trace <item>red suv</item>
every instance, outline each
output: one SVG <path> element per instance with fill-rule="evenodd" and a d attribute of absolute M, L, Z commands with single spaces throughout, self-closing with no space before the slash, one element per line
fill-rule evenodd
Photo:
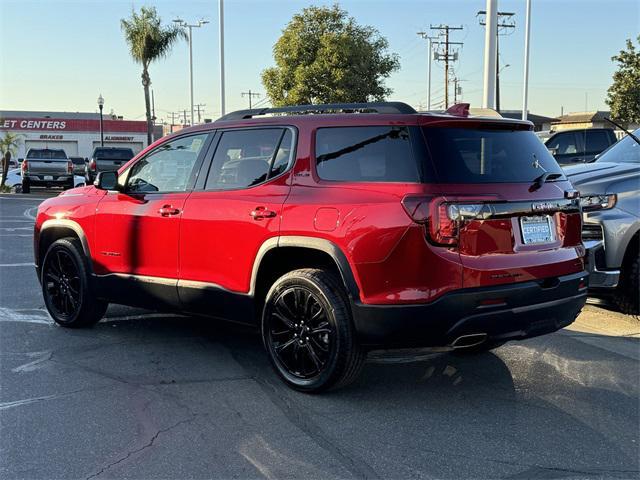
<path fill-rule="evenodd" d="M 101 319 L 109 302 L 178 311 L 259 325 L 267 353 L 277 373 L 289 385 L 302 391 L 318 391 L 353 381 L 370 351 L 410 348 L 467 351 L 489 350 L 503 343 L 552 332 L 573 322 L 586 300 L 586 288 L 578 195 L 527 121 L 472 117 L 461 105 L 443 114 L 419 114 L 402 102 L 303 106 L 242 111 L 229 114 L 213 123 L 192 127 L 157 141 L 115 172 L 101 172 L 93 185 L 69 191 L 40 204 L 35 229 L 35 261 L 47 308 L 56 322 L 66 327 L 90 326 Z"/>

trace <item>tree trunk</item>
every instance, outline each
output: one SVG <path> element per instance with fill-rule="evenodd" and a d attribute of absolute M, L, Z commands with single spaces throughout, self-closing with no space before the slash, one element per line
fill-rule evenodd
<path fill-rule="evenodd" d="M 147 131 L 147 140 L 149 146 L 152 142 L 153 125 L 152 121 L 151 108 L 149 91 L 149 87 L 151 83 L 149 74 L 146 64 L 143 66 L 142 81 L 144 90 L 145 102 L 146 113 Z"/>
<path fill-rule="evenodd" d="M 3 156 L 2 154 L 2 174 L 0 182 L 0 188 L 3 188 L 5 184 L 8 172 L 10 159 L 11 158 L 11 154 L 8 150 Z"/>

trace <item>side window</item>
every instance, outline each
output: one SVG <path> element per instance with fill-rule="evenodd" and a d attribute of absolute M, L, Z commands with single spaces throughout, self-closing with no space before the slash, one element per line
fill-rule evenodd
<path fill-rule="evenodd" d="M 609 139 L 607 132 L 600 130 L 586 130 L 586 152 L 592 152 L 597 153 L 601 152 L 607 148 L 610 144 Z"/>
<path fill-rule="evenodd" d="M 572 132 L 568 132 L 566 133 L 558 133 L 547 143 L 547 147 L 551 149 L 556 149 L 556 154 L 559 155 L 570 154 L 574 154 L 578 153 L 578 147 L 576 139 L 576 135 Z"/>
<path fill-rule="evenodd" d="M 131 168 L 126 183 L 126 191 L 133 193 L 166 192 L 180 192 L 185 191 L 197 158 L 204 144 L 208 134 L 200 134 L 180 138 L 164 143 L 136 162 Z"/>
<path fill-rule="evenodd" d="M 373 126 L 371 127 L 346 127 L 320 128 L 316 134 L 316 159 L 317 173 L 321 179 L 335 181 L 376 182 L 419 182 L 419 174 L 412 150 L 409 131 L 406 127 L 386 126 Z"/>
<path fill-rule="evenodd" d="M 276 128 L 266 128 L 264 129 L 230 130 L 223 132 L 217 146 L 206 183 L 205 189 L 233 189 L 244 188 L 257 185 L 285 171 L 289 166 L 293 153 L 293 136 L 290 129 Z"/>

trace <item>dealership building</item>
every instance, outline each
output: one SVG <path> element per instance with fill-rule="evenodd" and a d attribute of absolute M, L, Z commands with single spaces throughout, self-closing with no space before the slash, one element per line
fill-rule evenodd
<path fill-rule="evenodd" d="M 19 135 L 19 141 L 20 145 L 17 154 L 17 158 L 24 158 L 29 148 L 40 148 L 63 149 L 68 156 L 90 157 L 93 149 L 101 144 L 100 133 L 100 115 L 95 113 L 44 112 L 31 111 L 0 111 L 0 135 L 9 132 Z M 137 120 L 126 120 L 114 115 L 108 114 L 103 116 L 103 124 L 104 146 L 128 147 L 137 153 L 147 146 L 146 122 Z"/>

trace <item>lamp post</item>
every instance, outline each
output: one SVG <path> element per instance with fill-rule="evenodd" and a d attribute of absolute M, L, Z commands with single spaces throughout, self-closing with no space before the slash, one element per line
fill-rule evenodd
<path fill-rule="evenodd" d="M 420 37 L 428 41 L 428 76 L 427 103 L 427 110 L 430 111 L 431 109 L 431 67 L 433 55 L 432 44 L 433 40 L 439 39 L 437 36 L 429 36 L 426 32 L 422 31 L 417 33 Z"/>
<path fill-rule="evenodd" d="M 104 146 L 104 141 L 103 120 L 103 115 L 104 99 L 101 94 L 100 94 L 97 100 L 98 105 L 100 112 L 100 136 L 101 146 Z"/>
<path fill-rule="evenodd" d="M 192 28 L 198 28 L 205 24 L 210 23 L 205 20 L 199 20 L 197 24 L 189 24 L 185 21 L 179 18 L 177 18 L 172 21 L 183 27 L 188 28 L 189 59 L 190 83 L 190 96 L 191 118 L 191 125 L 195 124 L 194 123 L 194 108 L 193 85 L 193 68 L 192 45 Z"/>

